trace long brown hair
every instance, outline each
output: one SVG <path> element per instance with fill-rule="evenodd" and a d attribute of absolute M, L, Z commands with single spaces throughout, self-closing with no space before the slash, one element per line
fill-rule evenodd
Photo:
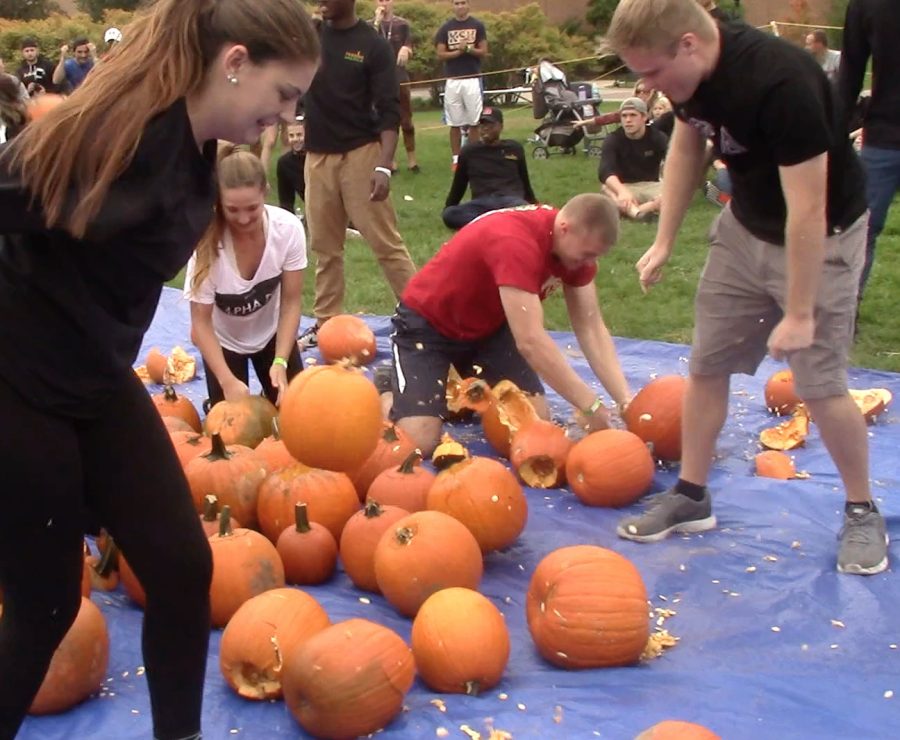
<path fill-rule="evenodd" d="M 196 290 L 208 276 L 213 262 L 217 259 L 219 246 L 226 229 L 221 198 L 221 194 L 224 189 L 247 187 L 258 187 L 264 193 L 267 187 L 267 178 L 264 166 L 258 156 L 245 148 L 225 143 L 219 147 L 217 168 L 218 184 L 218 196 L 213 219 L 195 249 L 195 266 L 190 289 Z"/>
<path fill-rule="evenodd" d="M 245 44 L 251 61 L 257 64 L 272 60 L 315 60 L 318 55 L 318 39 L 311 20 L 299 0 L 157 0 L 123 31 L 123 41 L 116 45 L 114 52 L 88 76 L 75 94 L 30 126 L 15 140 L 13 165 L 21 171 L 24 183 L 42 205 L 48 226 L 61 226 L 77 237 L 83 236 L 89 220 L 98 212 L 110 185 L 131 162 L 147 122 L 181 98 L 200 89 L 207 69 L 225 42 Z M 75 204 L 69 213 L 67 203 Z"/>

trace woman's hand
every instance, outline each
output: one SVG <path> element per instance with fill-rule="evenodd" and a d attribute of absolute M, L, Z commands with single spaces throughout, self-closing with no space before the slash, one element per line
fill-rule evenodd
<path fill-rule="evenodd" d="M 277 390 L 276 406 L 280 406 L 284 393 L 287 389 L 288 383 L 286 372 L 286 368 L 280 364 L 273 364 L 270 368 L 270 381 L 273 388 Z"/>

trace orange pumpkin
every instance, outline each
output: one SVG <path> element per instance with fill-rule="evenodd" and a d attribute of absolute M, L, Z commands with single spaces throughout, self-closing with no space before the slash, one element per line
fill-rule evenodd
<path fill-rule="evenodd" d="M 164 425 L 169 432 L 172 433 L 182 431 L 188 431 L 197 434 L 197 431 L 185 420 L 179 417 L 170 415 L 162 417 Z"/>
<path fill-rule="evenodd" d="M 760 434 L 760 442 L 766 448 L 774 450 L 789 450 L 804 445 L 809 432 L 810 417 L 805 407 L 801 402 L 794 410 L 792 418 L 773 427 L 763 430 Z"/>
<path fill-rule="evenodd" d="M 464 392 L 465 388 L 464 382 L 455 367 L 452 364 L 449 370 L 445 388 L 445 392 L 447 408 L 447 412 L 445 416 L 445 421 L 455 422 L 464 421 L 469 419 L 474 415 L 474 411 L 465 404 Z M 469 383 L 475 379 L 468 379 Z"/>
<path fill-rule="evenodd" d="M 702 725 L 684 721 L 674 720 L 664 720 L 641 732 L 634 740 L 721 740 L 720 736 Z"/>
<path fill-rule="evenodd" d="M 383 534 L 375 550 L 375 571 L 378 588 L 392 606 L 405 616 L 414 616 L 423 602 L 433 593 L 442 589 L 457 586 L 476 590 L 483 574 L 483 559 L 478 542 L 466 526 L 452 517 L 437 511 L 419 511 L 399 520 Z"/>
<path fill-rule="evenodd" d="M 575 442 L 568 437 L 566 430 L 550 421 L 538 419 L 530 423 L 516 433 L 512 439 L 510 460 L 514 469 L 524 484 L 531 487 L 545 489 L 564 485 L 566 460 Z"/>
<path fill-rule="evenodd" d="M 231 527 L 229 506 L 224 506 L 221 513 L 219 532 L 208 539 L 212 554 L 213 570 L 210 592 L 211 621 L 213 627 L 224 627 L 241 605 L 254 596 L 269 590 L 284 587 L 285 583 L 284 569 L 280 557 L 273 544 L 261 534 L 249 529 Z"/>
<path fill-rule="evenodd" d="M 60 713 L 72 708 L 100 689 L 106 674 L 109 656 L 109 638 L 106 622 L 98 607 L 87 598 L 81 597 L 81 605 L 75 620 L 54 653 L 45 677 L 29 709 L 29 714 L 40 715 Z"/>
<path fill-rule="evenodd" d="M 295 506 L 299 503 L 307 503 L 309 519 L 325 526 L 338 542 L 344 526 L 349 518 L 360 508 L 360 503 L 349 477 L 342 473 L 309 467 L 301 463 L 296 464 L 268 476 L 260 486 L 257 507 L 260 529 L 272 542 L 276 541 L 285 528 L 295 522 Z"/>
<path fill-rule="evenodd" d="M 226 447 L 220 436 L 214 433 L 210 452 L 194 457 L 185 467 L 185 472 L 197 512 L 203 511 L 206 494 L 214 494 L 222 506 L 227 505 L 245 527 L 252 528 L 257 527 L 257 501 L 260 485 L 269 473 L 251 448 L 238 445 Z"/>
<path fill-rule="evenodd" d="M 469 458 L 469 454 L 468 450 L 448 433 L 444 432 L 442 435 L 439 443 L 435 448 L 432 454 L 432 462 L 435 468 L 440 471 L 456 463 Z"/>
<path fill-rule="evenodd" d="M 339 738 L 353 738 L 372 734 L 386 726 L 402 710 L 404 698 L 414 680 L 415 668 L 411 650 L 399 635 L 385 627 L 363 619 L 351 619 L 333 625 L 319 632 L 288 656 L 282 677 L 284 696 L 287 707 L 305 730 L 316 737 Z"/>
<path fill-rule="evenodd" d="M 220 670 L 227 684 L 242 698 L 254 700 L 279 699 L 282 695 L 281 679 L 286 657 L 291 655 L 310 638 L 330 625 L 330 621 L 325 611 L 313 597 L 296 588 L 276 588 L 253 597 L 242 604 L 229 621 L 222 634 L 219 652 Z"/>
<path fill-rule="evenodd" d="M 236 401 L 221 400 L 211 408 L 205 420 L 204 425 L 207 434 L 218 433 L 226 445 L 237 444 L 255 449 L 263 440 L 273 432 L 273 421 L 279 412 L 266 396 L 258 395 L 247 395 Z"/>
<path fill-rule="evenodd" d="M 276 472 L 292 465 L 297 462 L 295 458 L 289 452 L 281 439 L 278 427 L 277 418 L 273 422 L 273 434 L 265 438 L 255 449 L 256 454 L 261 458 L 270 472 Z"/>
<path fill-rule="evenodd" d="M 463 393 L 466 400 L 460 402 L 480 414 L 485 438 L 499 455 L 508 458 L 510 454 L 511 442 L 513 435 L 532 421 L 537 420 L 538 416 L 527 395 L 509 380 L 502 380 L 490 389 L 484 381 L 468 379 L 463 381 Z"/>
<path fill-rule="evenodd" d="M 655 470 L 653 458 L 643 441 L 636 435 L 626 430 L 606 429 L 589 434 L 574 446 L 567 460 L 567 478 L 573 491 L 583 503 L 593 506 L 612 507 L 627 506 L 635 501 L 648 490 L 652 482 Z"/>
<path fill-rule="evenodd" d="M 410 513 L 426 509 L 428 492 L 435 479 L 435 474 L 421 465 L 421 454 L 416 450 L 409 455 L 398 468 L 383 471 L 377 476 L 369 487 L 366 501 L 374 501 L 380 504 L 398 507 Z"/>
<path fill-rule="evenodd" d="M 510 636 L 504 617 L 494 604 L 478 592 L 463 588 L 447 588 L 431 595 L 422 605 L 414 619 L 411 634 L 411 644 L 418 674 L 433 691 L 444 693 L 462 693 L 476 695 L 495 686 L 503 676 L 510 655 Z"/>
<path fill-rule="evenodd" d="M 356 512 L 347 522 L 341 535 L 340 544 L 340 556 L 345 571 L 355 586 L 366 591 L 379 592 L 374 565 L 375 550 L 384 532 L 398 521 L 407 516 L 411 512 L 395 506 L 382 506 L 378 502 L 369 500 L 361 511 Z"/>
<path fill-rule="evenodd" d="M 796 393 L 792 371 L 788 369 L 776 371 L 767 381 L 764 390 L 766 406 L 769 411 L 778 415 L 784 415 L 791 414 L 802 401 Z"/>
<path fill-rule="evenodd" d="M 196 432 L 201 432 L 202 428 L 199 415 L 192 402 L 185 397 L 179 396 L 171 385 L 167 385 L 161 393 L 152 394 L 151 398 L 161 416 L 174 416 L 183 420 Z"/>
<path fill-rule="evenodd" d="M 683 401 L 687 383 L 684 377 L 677 375 L 667 375 L 652 380 L 639 391 L 628 405 L 623 415 L 628 430 L 635 434 L 645 442 L 652 444 L 652 453 L 656 458 L 666 461 L 676 461 L 681 459 L 682 436 L 681 430 Z"/>
<path fill-rule="evenodd" d="M 447 514 L 462 522 L 474 535 L 483 553 L 487 553 L 505 548 L 512 544 L 526 527 L 528 510 L 527 503 L 523 490 L 513 474 L 497 460 L 484 457 L 474 457 L 451 466 L 438 474 L 427 496 L 427 508 Z"/>
<path fill-rule="evenodd" d="M 201 525 L 207 537 L 214 535 L 219 531 L 221 515 L 221 508 L 217 497 L 212 494 L 208 494 L 204 499 L 204 507 L 203 512 L 200 516 Z M 242 526 L 234 516 L 230 516 L 230 521 L 232 528 L 238 528 Z"/>
<path fill-rule="evenodd" d="M 166 380 L 166 376 L 168 357 L 161 352 L 156 346 L 149 350 L 145 360 L 145 364 L 148 376 L 154 383 L 163 384 Z"/>
<path fill-rule="evenodd" d="M 84 552 L 82 576 L 81 587 L 81 595 L 88 598 L 90 597 L 92 583 L 91 578 L 91 564 L 88 558 L 91 553 L 87 541 L 84 541 Z M 3 596 L 2 587 L 0 587 L 0 604 L 2 604 Z"/>
<path fill-rule="evenodd" d="M 379 473 L 385 470 L 396 467 L 412 453 L 416 450 L 416 445 L 406 432 L 390 422 L 385 421 L 383 429 L 374 450 L 362 465 L 350 476 L 361 502 L 365 500 L 370 486 Z"/>
<path fill-rule="evenodd" d="M 280 411 L 280 433 L 286 447 L 297 460 L 309 466 L 344 472 L 356 471 L 375 449 L 383 426 L 380 399 L 374 384 L 357 369 L 342 365 L 309 367 L 294 377 L 284 395 Z"/>
<path fill-rule="evenodd" d="M 188 431 L 179 431 L 171 432 L 170 436 L 178 458 L 183 468 L 192 460 L 200 455 L 207 454 L 212 450 L 212 441 L 209 437 L 199 434 L 192 430 Z"/>
<path fill-rule="evenodd" d="M 790 457 L 783 452 L 772 450 L 769 450 L 758 453 L 755 457 L 756 476 L 785 480 L 791 479 L 796 476 L 796 472 L 794 464 Z"/>
<path fill-rule="evenodd" d="M 285 528 L 276 540 L 276 548 L 284 566 L 286 583 L 294 585 L 319 584 L 328 580 L 333 574 L 337 562 L 338 546 L 333 534 L 324 526 L 316 522 L 310 522 L 307 515 L 307 505 L 299 502 L 295 507 L 295 524 Z"/>
<path fill-rule="evenodd" d="M 649 638 L 649 622 L 646 589 L 639 572 L 628 559 L 610 550 L 594 546 L 581 545 L 561 548 L 552 552 L 541 561 L 532 575 L 526 601 L 526 612 L 528 627 L 538 651 L 546 661 L 563 668 L 593 668 L 629 665 L 638 661 Z"/>
<path fill-rule="evenodd" d="M 362 319 L 356 316 L 344 314 L 329 318 L 320 327 L 317 333 L 317 343 L 318 349 L 324 360 L 329 363 L 348 360 L 355 365 L 363 365 L 371 363 L 376 358 L 376 343 L 374 333 Z"/>
<path fill-rule="evenodd" d="M 889 390 L 882 388 L 875 388 L 866 390 L 849 390 L 850 394 L 868 423 L 874 423 L 879 415 L 884 412 L 892 400 L 892 394 Z"/>
<path fill-rule="evenodd" d="M 96 590 L 109 592 L 115 590 L 119 583 L 118 563 L 119 559 L 119 550 L 114 540 L 106 531 L 102 530 L 101 534 L 106 536 L 96 538 L 99 551 L 99 556 L 90 555 L 87 557 L 91 587 Z"/>

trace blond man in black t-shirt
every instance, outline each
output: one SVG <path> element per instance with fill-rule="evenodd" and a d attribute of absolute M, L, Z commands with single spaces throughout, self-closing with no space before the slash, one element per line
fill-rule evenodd
<path fill-rule="evenodd" d="M 719 432 L 726 420 L 731 373 L 754 373 L 766 353 L 790 363 L 797 391 L 814 417 L 822 439 L 840 473 L 847 496 L 837 567 L 843 573 L 875 574 L 888 567 L 885 521 L 872 501 L 868 477 L 867 425 L 847 390 L 847 363 L 853 335 L 857 287 L 865 255 L 866 214 L 861 167 L 846 137 L 831 135 L 838 127 L 832 87 L 816 62 L 805 51 L 743 24 L 718 24 L 694 0 L 621 0 L 606 36 L 612 48 L 637 75 L 672 99 L 677 117 L 663 176 L 663 205 L 655 241 L 636 264 L 644 291 L 659 281 L 706 161 L 707 141 L 713 139 L 733 178 L 733 198 L 712 229 L 710 252 L 696 296 L 696 318 L 683 415 L 683 453 L 679 481 L 642 515 L 622 520 L 617 530 L 621 537 L 642 542 L 656 541 L 674 532 L 697 532 L 716 526 L 707 484 Z"/>

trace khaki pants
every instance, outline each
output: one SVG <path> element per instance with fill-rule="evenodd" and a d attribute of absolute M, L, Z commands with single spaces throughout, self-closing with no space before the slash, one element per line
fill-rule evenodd
<path fill-rule="evenodd" d="M 309 230 L 311 248 L 317 257 L 314 313 L 318 323 L 342 312 L 345 288 L 344 269 L 344 243 L 349 219 L 372 249 L 393 292 L 398 298 L 416 269 L 396 226 L 396 217 L 390 197 L 380 202 L 370 201 L 371 179 L 380 155 L 380 144 L 375 142 L 341 154 L 308 153 L 305 166 L 306 192 L 306 220 Z"/>

